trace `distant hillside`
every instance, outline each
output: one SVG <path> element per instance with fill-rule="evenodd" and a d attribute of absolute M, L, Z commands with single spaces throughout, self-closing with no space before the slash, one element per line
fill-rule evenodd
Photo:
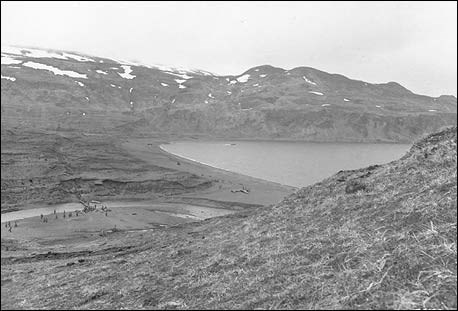
<path fill-rule="evenodd" d="M 302 67 L 286 70 L 266 65 L 252 68 L 238 76 L 217 76 L 204 71 L 178 69 L 161 66 L 149 66 L 68 52 L 24 48 L 2 47 L 1 70 L 1 96 L 2 128 L 68 130 L 83 129 L 88 132 L 113 131 L 126 134 L 148 134 L 152 132 L 202 134 L 217 137 L 285 139 L 317 141 L 380 141 L 409 142 L 425 133 L 434 131 L 445 125 L 456 125 L 457 99 L 452 96 L 428 97 L 415 94 L 396 83 L 374 84 L 353 80 L 341 75 L 331 74 L 308 67 Z"/>
<path fill-rule="evenodd" d="M 123 308 L 288 309 L 456 309 L 457 235 L 457 128 L 453 127 L 431 135 L 415 143 L 405 157 L 387 164 L 351 171 L 342 171 L 323 181 L 302 189 L 275 206 L 163 230 L 149 232 L 113 234 L 95 252 L 49 253 L 2 259 L 2 277 L 9 281 L 2 286 L 2 307 L 67 308 Z"/>

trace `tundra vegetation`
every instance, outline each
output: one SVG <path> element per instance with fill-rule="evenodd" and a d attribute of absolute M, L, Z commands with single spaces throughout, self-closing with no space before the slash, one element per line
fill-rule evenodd
<path fill-rule="evenodd" d="M 58 244 L 38 245 L 24 241 L 2 240 L 2 308 L 138 308 L 142 309 L 191 308 L 213 309 L 217 308 L 382 309 L 456 309 L 456 290 L 457 250 L 456 246 L 457 202 L 457 128 L 453 127 L 419 139 L 402 158 L 387 164 L 339 173 L 318 183 L 299 190 L 279 203 L 266 207 L 251 208 L 234 214 L 176 226 L 164 229 L 141 232 L 112 232 L 90 243 L 81 243 L 66 247 Z"/>

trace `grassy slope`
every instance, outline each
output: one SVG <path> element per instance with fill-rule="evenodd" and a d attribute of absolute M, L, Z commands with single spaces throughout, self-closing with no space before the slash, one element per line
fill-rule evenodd
<path fill-rule="evenodd" d="M 18 259 L 7 258 L 2 254 L 2 307 L 107 308 L 315 308 L 456 308 L 456 274 L 457 264 L 456 241 L 457 184 L 456 131 L 455 127 L 419 140 L 405 157 L 389 164 L 352 171 L 343 171 L 319 183 L 302 189 L 275 206 L 163 230 L 139 233 L 117 233 L 103 240 L 103 247 L 97 246 L 95 252 L 52 255 L 32 256 L 25 251 L 18 251 Z M 350 184 L 364 189 L 351 193 Z M 86 259 L 80 264 L 76 258 Z"/>

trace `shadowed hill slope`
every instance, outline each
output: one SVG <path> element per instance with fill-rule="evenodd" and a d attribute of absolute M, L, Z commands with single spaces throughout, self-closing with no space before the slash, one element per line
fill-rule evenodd
<path fill-rule="evenodd" d="M 2 307 L 39 308 L 233 308 L 366 309 L 456 308 L 456 280 L 457 258 L 456 248 L 457 184 L 457 128 L 453 127 L 420 139 L 403 158 L 388 164 L 350 171 L 342 171 L 323 181 L 302 189 L 274 206 L 152 232 L 134 233 L 117 233 L 103 240 L 98 247 L 81 245 L 85 252 L 39 254 L 2 258 Z"/>

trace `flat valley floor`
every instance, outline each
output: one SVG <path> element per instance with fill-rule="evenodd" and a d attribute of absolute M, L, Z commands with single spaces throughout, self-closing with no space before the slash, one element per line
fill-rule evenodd
<path fill-rule="evenodd" d="M 294 188 L 206 166 L 170 155 L 159 148 L 160 144 L 180 137 L 117 138 L 111 135 L 52 132 L 37 133 L 29 132 L 2 131 L 2 213 L 44 207 L 52 209 L 57 208 L 58 213 L 44 216 L 46 223 L 38 216 L 17 220 L 17 226 L 10 231 L 5 222 L 1 225 L 2 257 L 11 255 L 14 248 L 6 245 L 20 243 L 33 243 L 37 245 L 68 244 L 97 240 L 104 235 L 116 231 L 159 230 L 163 228 L 225 215 L 276 203 L 296 189 Z M 84 208 L 79 200 L 97 200 L 101 202 L 97 211 L 76 214 L 74 210 Z M 236 192 L 244 187 L 250 189 L 248 193 Z M 60 205 L 65 203 L 66 214 L 65 219 Z M 102 204 L 110 209 L 107 213 L 100 210 Z M 72 217 L 67 217 L 73 210 Z"/>

